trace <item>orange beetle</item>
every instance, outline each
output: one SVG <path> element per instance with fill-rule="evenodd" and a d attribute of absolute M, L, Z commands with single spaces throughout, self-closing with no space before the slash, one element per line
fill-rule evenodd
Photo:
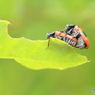
<path fill-rule="evenodd" d="M 77 26 L 72 24 L 68 24 L 70 25 L 67 25 L 65 29 L 62 31 L 56 31 L 48 33 L 47 34 L 47 38 L 50 39 L 50 37 L 56 38 L 61 40 L 67 43 L 72 46 L 77 48 L 84 49 L 84 48 L 87 49 L 88 49 L 88 48 L 90 44 L 90 42 L 88 38 L 80 27 Z"/>
<path fill-rule="evenodd" d="M 80 34 L 83 39 L 86 45 L 85 47 L 87 50 L 90 45 L 90 43 L 89 39 L 81 28 L 77 26 L 74 27 L 75 31 L 79 33 L 79 36 Z"/>
<path fill-rule="evenodd" d="M 66 32 L 66 34 L 73 36 L 78 40 L 79 48 L 83 49 L 82 48 L 88 49 L 89 45 L 90 47 L 90 43 L 89 39 L 84 32 L 79 26 L 71 24 L 65 26 L 67 27 L 61 32 Z M 81 38 L 81 39 L 80 40 L 80 38 Z M 84 47 L 84 45 L 85 45 L 85 46 Z"/>

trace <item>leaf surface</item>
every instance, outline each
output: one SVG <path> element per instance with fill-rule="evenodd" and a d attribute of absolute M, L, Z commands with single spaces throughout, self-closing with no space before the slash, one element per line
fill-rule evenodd
<path fill-rule="evenodd" d="M 87 58 L 86 57 L 79 54 L 74 51 L 74 48 L 62 41 L 57 39 L 53 38 L 50 40 L 49 47 L 48 46 L 48 40 L 37 40 L 35 41 L 24 38 L 25 37 L 19 38 L 13 38 L 8 35 L 8 30 L 7 32 L 8 28 L 7 27 L 9 23 L 10 22 L 6 21 L 0 20 L 0 58 L 14 59 L 15 60 L 24 66 L 28 67 L 28 68 L 37 70 L 38 69 L 65 69 L 71 67 L 77 66 L 82 64 L 88 62 Z"/>

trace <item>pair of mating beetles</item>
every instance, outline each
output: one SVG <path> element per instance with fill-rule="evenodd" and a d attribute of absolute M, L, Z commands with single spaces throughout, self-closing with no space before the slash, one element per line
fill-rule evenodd
<path fill-rule="evenodd" d="M 74 47 L 82 49 L 88 49 L 88 48 L 90 44 L 90 42 L 88 38 L 84 32 L 79 26 L 71 24 L 65 26 L 67 27 L 62 31 L 56 31 L 48 33 L 47 34 L 47 38 L 50 39 L 51 37 L 59 39 Z"/>

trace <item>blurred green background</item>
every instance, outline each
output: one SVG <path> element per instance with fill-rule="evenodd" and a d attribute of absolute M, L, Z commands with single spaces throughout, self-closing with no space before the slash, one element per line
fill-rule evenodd
<path fill-rule="evenodd" d="M 0 19 L 10 21 L 12 25 L 9 25 L 9 34 L 13 37 L 19 38 L 20 37 L 24 37 L 33 40 L 38 40 L 38 39 L 42 40 L 46 40 L 46 33 L 58 30 L 60 30 L 64 29 L 65 25 L 68 24 L 74 24 L 78 25 L 83 28 L 83 29 L 88 36 L 90 40 L 91 44 L 89 48 L 90 49 L 84 50 L 86 49 L 82 50 L 76 49 L 77 52 L 87 56 L 90 61 L 91 59 L 91 62 L 75 67 L 64 70 L 53 70 L 49 69 L 41 70 L 32 70 L 25 67 L 24 67 L 15 61 L 14 60 L 4 59 L 0 59 L 0 95 L 95 95 L 92 91 L 95 87 L 95 49 L 95 0 L 0 0 Z"/>

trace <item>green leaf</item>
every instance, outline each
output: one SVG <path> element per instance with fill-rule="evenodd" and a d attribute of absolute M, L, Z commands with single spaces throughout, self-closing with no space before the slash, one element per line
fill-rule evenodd
<path fill-rule="evenodd" d="M 0 58 L 14 59 L 18 62 L 24 66 L 25 66 L 31 69 L 48 69 L 46 68 L 53 69 L 65 69 L 71 67 L 77 66 L 82 64 L 88 62 L 87 58 L 86 57 L 79 54 L 74 51 L 73 47 L 70 46 L 64 42 L 60 40 L 53 38 L 50 40 L 49 48 L 48 45 L 48 40 L 38 40 L 34 41 L 24 38 L 25 37 L 19 38 L 13 38 L 8 35 L 7 27 L 9 23 L 8 21 L 2 21 L 1 19 L 0 24 Z"/>

